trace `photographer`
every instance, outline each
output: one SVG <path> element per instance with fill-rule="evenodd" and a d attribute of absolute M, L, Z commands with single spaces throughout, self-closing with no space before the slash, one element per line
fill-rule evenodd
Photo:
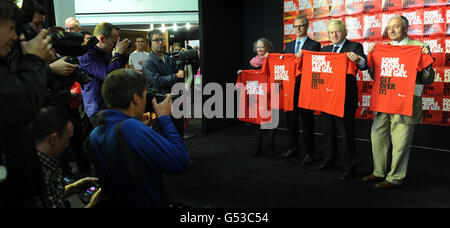
<path fill-rule="evenodd" d="M 120 40 L 118 29 L 111 24 L 106 22 L 96 25 L 93 35 L 100 41 L 97 45 L 89 50 L 88 52 L 79 59 L 81 68 L 91 76 L 93 80 L 86 84 L 83 90 L 83 99 L 86 112 L 94 128 L 97 126 L 98 113 L 102 110 L 106 109 L 106 105 L 101 95 L 101 87 L 107 75 L 111 72 L 117 69 L 124 68 L 128 60 L 127 56 L 125 55 L 128 47 L 128 39 Z M 115 47 L 117 51 L 114 56 L 111 54 Z"/>
<path fill-rule="evenodd" d="M 36 153 L 28 125 L 35 117 L 44 101 L 46 89 L 47 71 L 46 62 L 49 57 L 52 46 L 46 30 L 41 31 L 35 38 L 29 41 L 24 41 L 24 34 L 20 35 L 22 55 L 19 61 L 17 70 L 11 71 L 6 59 L 18 37 L 16 30 L 21 14 L 20 10 L 12 0 L 0 0 L 0 39 L 0 102 L 2 106 L 0 113 L 0 207 L 35 207 L 33 198 L 43 192 L 45 187 Z"/>
<path fill-rule="evenodd" d="M 185 171 L 189 164 L 189 157 L 185 144 L 170 120 L 171 104 L 171 99 L 168 95 L 163 102 L 157 105 L 156 98 L 147 101 L 146 79 L 136 71 L 123 69 L 112 72 L 105 80 L 102 87 L 103 98 L 110 109 L 101 112 L 99 116 L 99 126 L 90 134 L 90 146 L 95 155 L 97 173 L 99 176 L 104 193 L 111 201 L 111 206 L 116 207 L 136 208 L 153 207 L 168 207 L 167 198 L 162 174 Z M 162 127 L 162 134 L 157 133 L 149 127 L 149 121 L 142 117 L 146 108 L 146 102 L 152 102 L 159 123 Z"/>
<path fill-rule="evenodd" d="M 46 107 L 41 109 L 35 120 L 32 124 L 32 128 L 33 138 L 35 142 L 38 157 L 41 163 L 46 188 L 46 192 L 36 197 L 36 203 L 39 208 L 65 208 L 71 204 L 67 202 L 67 197 L 76 194 L 81 193 L 90 187 L 95 186 L 98 182 L 98 178 L 88 177 L 71 184 L 64 186 L 62 165 L 59 159 L 64 150 L 68 147 L 70 139 L 73 135 L 74 127 L 68 114 L 56 107 Z M 98 201 L 98 198 L 101 191 L 98 191 L 92 198 L 86 208 L 94 207 Z"/>

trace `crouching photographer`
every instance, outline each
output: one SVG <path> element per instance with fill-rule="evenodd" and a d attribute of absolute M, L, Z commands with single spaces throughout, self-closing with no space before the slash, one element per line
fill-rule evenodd
<path fill-rule="evenodd" d="M 189 156 L 185 144 L 170 119 L 171 107 L 171 99 L 169 95 L 159 105 L 155 99 L 147 100 L 146 79 L 135 70 L 127 70 L 121 69 L 110 73 L 102 85 L 102 96 L 109 109 L 100 112 L 98 121 L 99 125 L 90 135 L 90 147 L 95 155 L 96 169 L 104 195 L 108 198 L 112 207 L 138 208 L 157 207 L 169 207 L 163 179 L 163 173 L 181 172 L 187 170 L 189 163 Z M 151 102 L 159 123 L 162 127 L 161 134 L 156 133 L 152 128 L 148 127 L 148 119 L 141 118 L 145 111 L 147 102 Z"/>
<path fill-rule="evenodd" d="M 22 41 L 26 38 L 23 34 L 17 35 L 16 30 L 22 12 L 12 0 L 0 0 L 0 51 L 0 102 L 2 106 L 0 113 L 0 207 L 36 207 L 33 198 L 41 194 L 45 191 L 44 181 L 29 127 L 30 122 L 35 118 L 45 98 L 47 78 L 47 69 L 46 62 L 49 58 L 52 46 L 46 30 L 41 31 L 35 38 L 28 41 Z M 20 37 L 21 56 L 16 67 L 13 71 L 6 57 L 15 47 L 14 43 L 19 42 Z"/>

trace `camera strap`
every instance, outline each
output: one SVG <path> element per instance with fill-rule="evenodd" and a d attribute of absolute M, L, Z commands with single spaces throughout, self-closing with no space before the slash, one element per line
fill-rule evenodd
<path fill-rule="evenodd" d="M 141 175 L 141 171 L 138 168 L 136 162 L 136 158 L 134 157 L 132 152 L 128 145 L 126 140 L 122 133 L 120 132 L 120 128 L 125 120 L 123 120 L 117 125 L 116 129 L 116 133 L 118 150 L 123 160 L 125 166 L 133 180 L 133 181 L 138 188 L 139 193 L 143 198 L 146 202 L 150 203 L 149 207 L 155 207 L 153 200 L 149 198 L 145 191 L 144 180 Z M 160 203 L 162 202 L 160 198 Z M 161 194 L 162 196 L 162 191 Z"/>

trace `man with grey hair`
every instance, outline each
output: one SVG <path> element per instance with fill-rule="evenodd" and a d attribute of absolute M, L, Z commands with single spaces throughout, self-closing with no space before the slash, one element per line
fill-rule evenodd
<path fill-rule="evenodd" d="M 294 92 L 294 104 L 293 111 L 286 112 L 288 133 L 288 138 L 289 150 L 280 157 L 287 158 L 293 156 L 298 155 L 298 140 L 299 126 L 298 115 L 300 114 L 303 130 L 303 145 L 305 145 L 305 156 L 301 164 L 304 166 L 312 163 L 315 149 L 314 134 L 314 116 L 312 110 L 303 109 L 298 107 L 298 100 L 300 89 L 301 75 L 296 80 Z M 289 53 L 298 54 L 303 49 L 311 51 L 320 51 L 321 45 L 307 36 L 309 26 L 309 22 L 307 18 L 303 16 L 298 16 L 294 22 L 294 28 L 297 38 L 286 45 L 285 53 Z"/>
<path fill-rule="evenodd" d="M 410 150 L 414 134 L 415 126 L 421 122 L 423 117 L 422 112 L 422 94 L 424 85 L 433 83 L 435 77 L 435 73 L 431 64 L 422 71 L 417 73 L 416 84 L 413 103 L 413 112 L 412 116 L 375 112 L 374 119 L 371 131 L 372 149 L 374 164 L 374 173 L 363 178 L 364 182 L 369 182 L 373 183 L 378 182 L 375 186 L 377 188 L 390 188 L 402 185 L 406 176 Z M 422 47 L 422 54 L 431 55 L 430 47 L 422 42 L 412 39 L 407 35 L 408 27 L 408 21 L 405 17 L 397 15 L 391 18 L 388 23 L 387 30 L 391 42 L 388 44 L 395 45 L 413 45 Z M 388 152 L 392 142 L 392 158 L 391 171 L 386 176 L 388 156 Z M 374 68 L 368 70 L 374 79 Z M 376 47 L 372 46 L 369 49 L 369 53 L 374 51 Z"/>
<path fill-rule="evenodd" d="M 81 28 L 79 20 L 74 17 L 70 17 L 65 20 L 66 33 L 67 32 L 81 32 Z"/>

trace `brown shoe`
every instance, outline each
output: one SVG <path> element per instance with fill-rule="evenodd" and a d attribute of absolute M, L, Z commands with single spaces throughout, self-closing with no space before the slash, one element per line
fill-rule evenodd
<path fill-rule="evenodd" d="M 363 178 L 363 182 L 370 183 L 376 183 L 381 181 L 385 179 L 381 177 L 378 177 L 372 174 L 373 175 L 366 176 Z"/>
<path fill-rule="evenodd" d="M 390 182 L 386 180 L 379 182 L 376 184 L 375 183 L 375 188 L 381 189 L 385 189 L 398 187 L 401 185 L 397 185 Z"/>

